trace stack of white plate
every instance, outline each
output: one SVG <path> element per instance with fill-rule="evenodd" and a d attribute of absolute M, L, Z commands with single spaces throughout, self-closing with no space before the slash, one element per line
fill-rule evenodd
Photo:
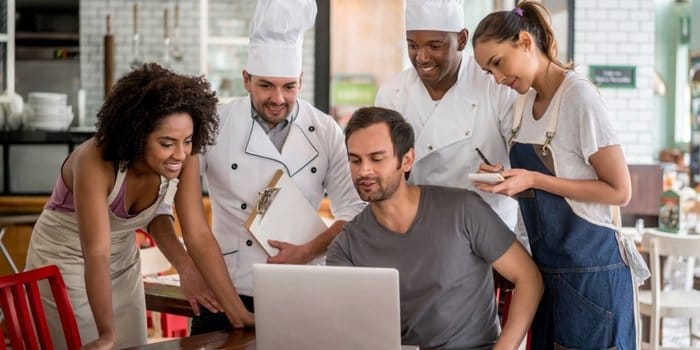
<path fill-rule="evenodd" d="M 72 107 L 67 104 L 67 94 L 40 92 L 32 92 L 28 94 L 27 110 L 25 115 L 24 124 L 26 128 L 53 131 L 67 130 L 73 119 Z"/>

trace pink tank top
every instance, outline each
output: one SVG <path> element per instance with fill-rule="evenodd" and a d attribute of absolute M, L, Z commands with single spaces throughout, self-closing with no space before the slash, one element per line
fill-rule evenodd
<path fill-rule="evenodd" d="M 65 184 L 61 173 L 59 175 L 51 195 L 45 206 L 46 209 L 64 212 L 74 212 L 75 210 L 72 190 L 71 192 Z M 137 215 L 130 215 L 125 208 L 124 203 L 126 187 L 126 176 L 124 174 L 121 186 L 117 195 L 109 205 L 110 209 L 114 215 L 120 218 L 127 219 L 132 218 Z M 119 185 L 115 183 L 115 188 Z M 121 177 L 117 176 L 117 180 Z"/>

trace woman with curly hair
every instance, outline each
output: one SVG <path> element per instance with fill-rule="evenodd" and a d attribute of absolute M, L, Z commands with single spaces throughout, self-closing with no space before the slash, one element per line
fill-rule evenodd
<path fill-rule="evenodd" d="M 230 302 L 222 308 L 216 300 L 231 300 L 221 297 L 236 294 L 220 255 L 207 253 L 220 250 L 207 224 L 202 205 L 197 154 L 213 143 L 218 128 L 217 99 L 205 78 L 178 75 L 155 64 L 147 64 L 123 77 L 116 84 L 97 115 L 97 134 L 74 150 L 64 162 L 52 193 L 33 230 L 26 265 L 27 269 L 53 264 L 59 267 L 67 286 L 84 346 L 91 349 L 116 348 L 140 345 L 146 343 L 145 304 L 138 249 L 135 243 L 135 229 L 148 229 L 180 274 L 184 292 L 197 312 L 199 303 L 214 311 L 224 310 L 227 314 L 253 318 L 235 309 L 244 307 Z M 42 294 L 54 342 L 60 349 L 63 342 L 61 325 L 48 287 Z M 173 239 L 172 208 L 174 202 L 177 208 L 184 238 L 189 254 Z M 205 284 L 197 269 L 208 271 Z M 235 324 L 250 320 L 231 320 Z"/>

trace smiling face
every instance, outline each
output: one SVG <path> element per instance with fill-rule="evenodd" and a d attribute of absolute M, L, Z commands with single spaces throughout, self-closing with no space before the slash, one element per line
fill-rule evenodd
<path fill-rule="evenodd" d="M 301 88 L 302 77 L 296 78 L 263 77 L 253 76 L 243 71 L 244 88 L 249 92 L 253 106 L 255 109 L 267 123 L 274 125 L 282 121 L 288 116 L 296 102 L 297 96 Z"/>
<path fill-rule="evenodd" d="M 373 124 L 365 128 L 355 130 L 350 136 L 347 141 L 348 160 L 354 185 L 361 199 L 368 202 L 380 202 L 391 198 L 401 185 L 405 185 L 404 175 L 410 168 L 412 164 L 413 150 L 409 150 L 400 161 L 395 154 L 387 122 Z"/>
<path fill-rule="evenodd" d="M 437 31 L 415 30 L 406 32 L 408 51 L 408 55 L 422 82 L 427 86 L 433 88 L 446 90 L 456 81 L 463 50 L 467 39 L 467 35 L 466 30 L 458 33 Z"/>
<path fill-rule="evenodd" d="M 521 40 L 517 42 L 508 42 L 510 41 L 499 42 L 492 40 L 478 41 L 475 46 L 474 51 L 474 56 L 477 62 L 484 70 L 493 75 L 497 83 L 506 85 L 522 94 L 528 91 L 534 81 L 538 67 L 538 63 L 537 56 L 531 48 L 530 41 L 524 41 L 521 34 Z"/>
<path fill-rule="evenodd" d="M 192 146 L 193 124 L 192 119 L 188 113 L 174 113 L 163 118 L 155 130 L 148 135 L 144 151 L 144 157 L 143 161 L 145 165 L 160 175 L 169 179 L 176 178 L 179 174 L 185 159 L 192 153 Z"/>

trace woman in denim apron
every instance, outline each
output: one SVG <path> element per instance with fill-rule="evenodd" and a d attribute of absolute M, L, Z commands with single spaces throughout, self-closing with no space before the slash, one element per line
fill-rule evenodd
<path fill-rule="evenodd" d="M 517 197 L 528 234 L 533 257 L 541 270 L 545 284 L 545 292 L 532 325 L 532 349 L 636 349 L 635 290 L 633 275 L 644 276 L 645 268 L 633 246 L 624 243 L 613 222 L 612 207 L 628 203 L 631 190 L 629 175 L 622 151 L 614 135 L 601 97 L 589 82 L 556 59 L 556 48 L 546 9 L 538 3 L 525 0 L 512 11 L 495 12 L 484 18 L 476 29 L 473 40 L 477 62 L 499 82 L 517 90 L 521 95 L 516 103 L 510 146 L 511 169 L 503 171 L 501 166 L 481 165 L 483 171 L 500 171 L 506 180 L 498 185 L 477 184 L 481 190 Z"/>

